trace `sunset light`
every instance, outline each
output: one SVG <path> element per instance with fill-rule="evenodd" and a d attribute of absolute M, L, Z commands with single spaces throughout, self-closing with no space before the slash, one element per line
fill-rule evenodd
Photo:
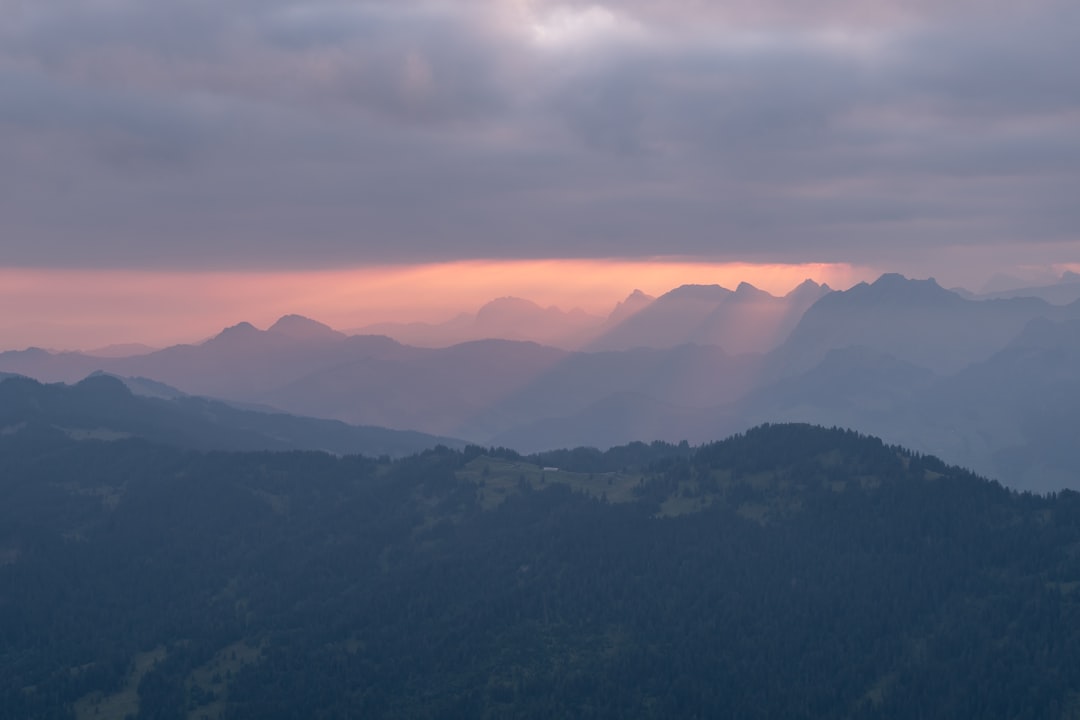
<path fill-rule="evenodd" d="M 0 0 L 0 719 L 295 718 L 641 718 L 1080 718 L 1080 0 L 873 0 Z"/>
<path fill-rule="evenodd" d="M 115 343 L 140 342 L 155 346 L 206 339 L 224 327 L 244 320 L 265 327 L 282 315 L 298 313 L 345 330 L 377 322 L 444 321 L 461 312 L 471 312 L 496 297 L 512 296 L 567 310 L 578 308 L 603 316 L 635 289 L 657 296 L 683 284 L 717 284 L 733 289 L 743 280 L 774 294 L 784 294 L 808 277 L 840 289 L 872 276 L 871 271 L 841 264 L 763 265 L 733 263 L 701 263 L 659 257 L 650 261 L 602 260 L 466 261 L 440 264 L 384 266 L 330 271 L 264 272 L 177 272 L 122 270 L 0 269 L 0 347 L 7 350 L 33 346 L 63 349 L 91 349 Z"/>

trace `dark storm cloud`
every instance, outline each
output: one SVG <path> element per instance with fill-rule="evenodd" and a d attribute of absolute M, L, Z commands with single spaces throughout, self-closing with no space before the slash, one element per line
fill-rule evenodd
<path fill-rule="evenodd" d="M 1063 260 L 1075 260 L 1080 227 L 1074 200 L 1080 187 L 1079 11 L 1071 3 L 1040 0 L 1018 6 L 988 3 L 723 3 L 625 1 L 617 4 L 489 1 L 299 2 L 289 0 L 0 2 L 8 22 L 0 27 L 0 207 L 4 220 L 0 265 L 308 266 L 482 257 L 697 255 L 717 258 L 872 262 L 902 244 L 907 252 L 938 247 L 1060 243 Z"/>

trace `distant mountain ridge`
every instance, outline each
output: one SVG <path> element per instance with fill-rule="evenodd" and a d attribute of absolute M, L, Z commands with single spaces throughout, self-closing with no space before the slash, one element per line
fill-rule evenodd
<path fill-rule="evenodd" d="M 625 350 L 637 347 L 669 348 L 688 343 L 717 346 L 732 354 L 770 351 L 780 344 L 810 306 L 831 290 L 808 279 L 785 296 L 778 298 L 743 281 L 734 292 L 719 285 L 684 285 L 665 294 L 609 329 L 586 346 L 588 350 Z"/>
<path fill-rule="evenodd" d="M 489 339 L 436 348 L 413 347 L 382 336 L 348 336 L 305 318 L 289 317 L 264 330 L 240 322 L 200 345 L 182 345 L 130 358 L 104 358 L 34 349 L 0 354 L 0 371 L 28 374 L 43 380 L 74 382 L 99 369 L 122 377 L 151 379 L 187 394 L 222 398 L 234 404 L 489 443 L 536 451 L 569 444 L 606 446 L 636 440 L 703 441 L 763 422 L 796 421 L 860 428 L 923 451 L 945 456 L 1022 488 L 1080 487 L 1080 458 L 1069 452 L 1074 442 L 1055 428 L 1076 426 L 1068 400 L 1080 393 L 1074 386 L 1080 371 L 1070 348 L 1080 314 L 1080 302 L 1059 306 L 1031 296 L 973 301 L 935 283 L 886 273 L 875 281 L 837 292 L 808 281 L 781 299 L 744 284 L 733 291 L 717 286 L 685 286 L 654 300 L 636 292 L 627 299 L 628 310 L 604 337 L 651 337 L 652 344 L 670 346 L 572 352 L 531 342 Z M 724 349 L 738 331 L 746 342 L 770 336 L 787 322 L 794 326 L 778 346 L 766 353 L 736 353 Z M 492 315 L 514 314 L 522 304 L 511 300 L 492 307 Z M 705 332 L 724 337 L 720 344 L 698 342 Z M 816 298 L 795 321 L 798 308 Z M 147 394 L 164 392 L 148 384 Z"/>
<path fill-rule="evenodd" d="M 1019 280 L 1009 284 L 1014 286 L 1003 289 L 988 289 L 978 293 L 963 292 L 959 293 L 970 299 L 1007 299 L 1021 297 L 1032 297 L 1041 299 L 1056 305 L 1067 305 L 1080 300 L 1080 274 L 1070 271 L 1064 271 L 1056 282 L 1043 285 L 1022 285 Z"/>
<path fill-rule="evenodd" d="M 939 286 L 934 280 L 909 280 L 897 274 L 885 274 L 872 284 L 860 283 L 848 290 L 828 294 L 808 309 L 776 354 L 787 372 L 805 370 L 822 360 L 830 349 L 859 345 L 873 347 L 899 358 L 938 372 L 954 372 L 1001 349 L 1034 318 L 1063 319 L 1080 316 L 1080 303 L 1060 308 L 1037 298 L 1016 298 L 984 301 L 968 300 Z"/>
<path fill-rule="evenodd" d="M 716 284 L 681 285 L 656 299 L 637 289 L 616 305 L 606 318 L 575 309 L 568 311 L 542 306 L 518 297 L 500 297 L 485 304 L 474 314 L 463 313 L 443 323 L 378 323 L 357 328 L 351 333 L 387 335 L 405 344 L 426 347 L 443 347 L 472 340 L 496 338 L 537 342 L 567 350 L 624 350 L 642 347 L 665 349 L 688 343 L 716 345 L 731 353 L 764 352 L 779 344 L 809 306 L 830 289 L 808 279 L 785 296 L 778 298 L 743 281 L 734 291 Z"/>
<path fill-rule="evenodd" d="M 55 384 L 45 385 L 29 378 L 14 376 L 0 378 L 0 429 L 37 425 L 63 430 L 76 439 L 115 439 L 123 437 L 137 437 L 164 444 L 199 450 L 322 450 L 330 453 L 401 457 L 441 444 L 453 447 L 463 447 L 462 441 L 415 432 L 352 426 L 337 421 L 242 410 L 218 401 L 182 395 L 167 397 L 169 389 L 141 378 L 130 382 L 154 390 L 157 396 L 137 395 L 119 378 L 98 373 L 72 385 Z"/>
<path fill-rule="evenodd" d="M 544 307 L 523 298 L 508 296 L 494 299 L 480 307 L 475 314 L 463 313 L 444 323 L 397 323 L 389 322 L 372 324 L 355 329 L 351 333 L 385 335 L 403 343 L 416 346 L 438 348 L 471 341 L 489 339 L 504 339 L 536 342 L 564 349 L 578 348 L 604 324 L 604 318 L 588 314 L 579 307 L 566 312 L 554 306 Z"/>

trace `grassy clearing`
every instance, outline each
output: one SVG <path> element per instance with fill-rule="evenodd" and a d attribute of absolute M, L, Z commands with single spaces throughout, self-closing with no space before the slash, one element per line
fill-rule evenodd
<path fill-rule="evenodd" d="M 633 473 L 576 473 L 553 468 L 545 468 L 528 462 L 506 460 L 481 455 L 473 460 L 457 473 L 458 479 L 475 483 L 480 487 L 483 507 L 488 510 L 497 507 L 508 497 L 520 491 L 524 485 L 538 490 L 549 484 L 561 484 L 593 497 L 605 498 L 610 502 L 629 502 L 635 499 L 634 489 L 643 481 L 643 475 Z"/>
<path fill-rule="evenodd" d="M 799 480 L 783 473 L 763 472 L 748 474 L 737 477 L 728 469 L 694 469 L 688 475 L 670 488 L 657 513 L 657 517 L 673 517 L 700 512 L 718 504 L 727 505 L 747 519 L 764 524 L 777 517 L 801 510 Z M 614 503 L 631 502 L 639 498 L 638 490 L 647 480 L 642 473 L 575 473 L 556 468 L 546 468 L 527 462 L 480 456 L 473 460 L 456 474 L 460 480 L 472 482 L 479 487 L 482 505 L 487 510 L 496 508 L 506 499 L 526 487 L 541 489 L 549 484 L 563 484 L 576 491 Z M 833 492 L 844 492 L 847 488 L 845 483 L 831 483 Z M 877 482 L 876 478 L 859 478 L 863 486 Z"/>
<path fill-rule="evenodd" d="M 82 698 L 76 703 L 74 708 L 77 720 L 122 720 L 130 716 L 134 717 L 138 715 L 139 709 L 138 687 L 143 678 L 155 665 L 166 657 L 167 652 L 164 646 L 160 646 L 151 651 L 136 655 L 132 670 L 123 689 L 114 694 L 106 696 L 98 692 L 92 693 Z"/>
<path fill-rule="evenodd" d="M 192 671 L 187 680 L 188 695 L 197 705 L 187 713 L 188 720 L 218 720 L 223 717 L 225 712 L 229 681 L 233 676 L 247 666 L 257 663 L 262 658 L 263 647 L 250 645 L 243 640 L 220 649 L 208 662 Z"/>
<path fill-rule="evenodd" d="M 667 498 L 662 504 L 657 516 L 662 517 L 675 517 L 701 511 L 711 506 L 715 499 L 712 495 L 688 496 L 678 493 Z"/>

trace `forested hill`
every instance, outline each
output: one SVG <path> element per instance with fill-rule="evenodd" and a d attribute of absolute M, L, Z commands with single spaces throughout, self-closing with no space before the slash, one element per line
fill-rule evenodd
<path fill-rule="evenodd" d="M 852 432 L 793 425 L 768 426 L 704 447 L 637 444 L 608 451 L 565 451 L 527 458 L 506 451 L 437 449 L 394 462 L 312 453 L 199 453 L 136 441 L 77 441 L 53 428 L 33 425 L 0 433 L 0 716 L 15 718 L 552 718 L 1076 717 L 1080 705 L 1080 495 L 1070 492 L 1044 497 L 1018 494 L 928 457 L 914 455 Z"/>

